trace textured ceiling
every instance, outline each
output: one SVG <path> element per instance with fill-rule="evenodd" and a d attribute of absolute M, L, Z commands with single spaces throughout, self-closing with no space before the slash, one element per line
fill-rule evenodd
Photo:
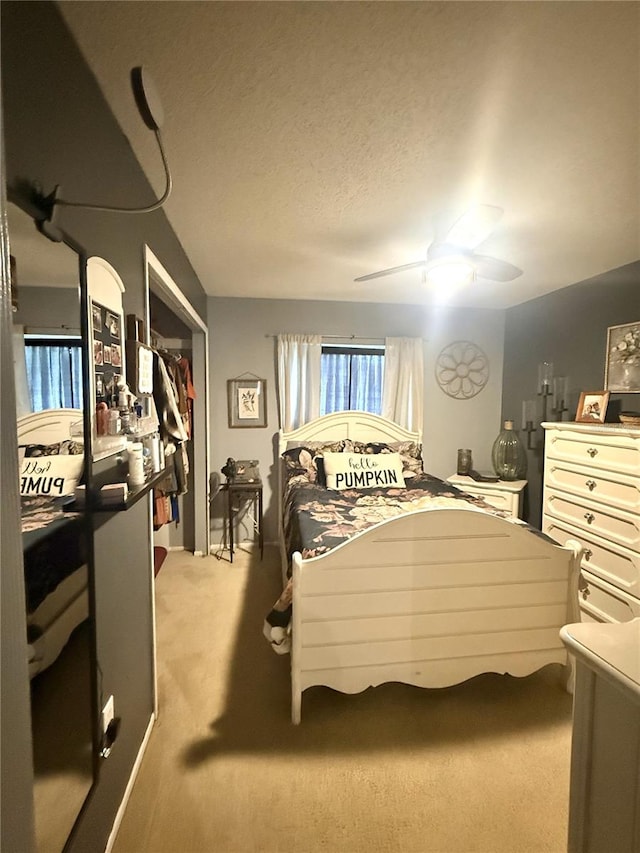
<path fill-rule="evenodd" d="M 640 259 L 640 4 L 633 2 L 121 2 L 103 2 L 61 2 L 59 6 L 153 186 L 163 191 L 162 167 L 153 135 L 141 122 L 130 93 L 129 69 L 142 64 L 153 76 L 165 109 L 163 136 L 175 183 L 165 211 L 207 293 L 222 296 L 420 303 L 444 297 L 425 290 L 420 269 L 359 285 L 352 279 L 375 270 L 422 259 L 429 243 L 475 202 L 499 205 L 506 213 L 481 250 L 522 267 L 524 275 L 507 285 L 481 280 L 448 297 L 455 304 L 502 308 Z"/>

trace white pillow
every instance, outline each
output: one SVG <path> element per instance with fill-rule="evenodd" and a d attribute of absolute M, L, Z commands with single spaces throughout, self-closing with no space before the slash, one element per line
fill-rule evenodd
<path fill-rule="evenodd" d="M 82 473 L 84 459 L 82 455 L 53 455 L 45 456 L 22 457 L 20 471 L 20 494 L 24 496 L 35 495 L 45 495 L 53 498 L 73 494 L 78 481 Z"/>
<path fill-rule="evenodd" d="M 403 488 L 405 484 L 401 459 L 398 453 L 361 454 L 353 453 L 330 453 L 324 453 L 324 465 L 327 488 L 337 490 L 367 488 Z"/>

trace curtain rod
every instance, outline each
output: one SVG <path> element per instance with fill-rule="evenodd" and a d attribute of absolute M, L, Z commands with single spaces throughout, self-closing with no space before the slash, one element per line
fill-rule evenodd
<path fill-rule="evenodd" d="M 385 338 L 383 337 L 362 337 L 354 335 L 326 335 L 318 333 L 307 333 L 310 334 L 319 334 L 320 337 L 326 340 L 332 339 L 343 340 L 375 341 L 384 342 Z M 279 335 L 275 334 L 266 334 L 265 338 L 272 338 L 276 339 Z"/>

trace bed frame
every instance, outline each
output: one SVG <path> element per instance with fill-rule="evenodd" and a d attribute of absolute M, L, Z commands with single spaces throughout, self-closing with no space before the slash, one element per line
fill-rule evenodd
<path fill-rule="evenodd" d="M 88 573 L 87 565 L 83 565 L 62 581 L 32 613 L 28 614 L 27 624 L 36 635 L 29 646 L 29 673 L 31 678 L 50 666 L 60 654 L 74 629 L 89 616 Z M 81 436 L 72 435 L 72 425 L 82 429 L 83 411 L 75 409 L 57 409 L 38 412 L 18 418 L 18 440 L 20 444 L 53 444 L 73 437 L 77 441 L 83 441 Z"/>
<path fill-rule="evenodd" d="M 291 666 L 292 723 L 300 723 L 303 690 L 321 684 L 346 693 L 354 693 L 391 681 L 431 688 L 451 686 L 488 671 L 524 677 L 552 662 L 566 666 L 567 685 L 571 680 L 570 660 L 558 634 L 563 625 L 578 619 L 578 582 L 581 550 L 577 541 L 558 546 L 512 521 L 473 509 L 426 509 L 380 522 L 321 556 L 304 560 L 297 551 L 292 558 L 293 606 Z M 359 412 L 344 412 L 321 417 L 290 433 L 280 432 L 279 447 L 282 454 L 288 443 L 349 438 L 358 441 L 419 441 L 421 437 L 375 415 Z"/>

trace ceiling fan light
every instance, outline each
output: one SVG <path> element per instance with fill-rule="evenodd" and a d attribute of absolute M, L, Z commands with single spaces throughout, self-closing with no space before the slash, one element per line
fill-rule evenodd
<path fill-rule="evenodd" d="M 429 264 L 426 270 L 426 279 L 428 284 L 435 287 L 459 287 L 470 283 L 474 280 L 475 272 L 473 265 L 468 261 L 464 259 L 451 259 L 449 260 L 441 260 L 432 264 Z"/>

